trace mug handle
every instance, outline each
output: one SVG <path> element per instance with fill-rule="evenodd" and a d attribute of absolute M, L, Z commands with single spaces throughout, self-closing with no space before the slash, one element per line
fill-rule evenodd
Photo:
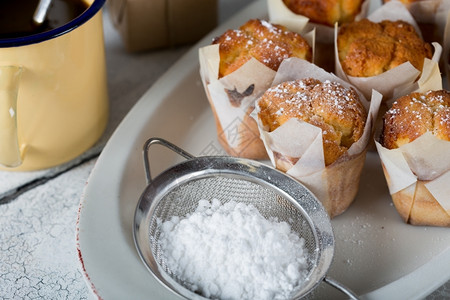
<path fill-rule="evenodd" d="M 22 71 L 22 68 L 18 66 L 0 66 L 0 164 L 6 167 L 16 167 L 22 164 L 22 152 L 19 142 L 17 126 L 17 99 L 20 79 Z"/>

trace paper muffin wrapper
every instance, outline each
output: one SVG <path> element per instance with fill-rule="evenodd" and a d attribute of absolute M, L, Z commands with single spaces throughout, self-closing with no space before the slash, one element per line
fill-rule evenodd
<path fill-rule="evenodd" d="M 253 159 L 267 159 L 267 154 L 264 146 L 259 136 L 259 132 L 258 127 L 254 119 L 249 116 L 254 109 L 254 104 L 256 100 L 260 96 L 270 87 L 275 76 L 276 72 L 254 58 L 251 59 L 238 69 L 230 74 L 222 78 L 218 79 L 220 58 L 219 47 L 218 43 L 200 48 L 199 53 L 200 72 L 202 83 L 215 118 L 218 139 L 223 148 L 229 155 Z M 302 36 L 314 50 L 314 32 L 303 35 Z"/>
<path fill-rule="evenodd" d="M 296 14 L 287 7 L 282 0 L 267 0 L 269 20 L 274 23 L 284 25 L 289 29 L 300 34 L 314 30 L 315 32 L 315 37 L 314 46 L 315 44 L 314 58 L 313 62 L 328 71 L 334 72 L 335 65 L 335 61 L 333 49 L 334 39 L 334 28 L 326 25 L 309 22 L 308 18 L 302 15 Z M 370 0 L 366 0 L 362 2 L 360 13 L 355 18 L 356 21 L 366 17 L 369 9 Z"/>
<path fill-rule="evenodd" d="M 450 179 L 450 142 L 438 139 L 429 131 L 415 140 L 396 149 L 387 149 L 378 142 L 374 141 L 380 157 L 384 173 L 393 202 L 399 214 L 405 222 L 415 225 L 422 225 L 450 227 Z M 428 64 L 423 73 L 428 77 L 419 79 L 419 87 L 415 92 L 424 93 L 431 90 L 442 90 L 442 82 L 437 61 Z M 380 133 L 376 133 L 377 138 Z"/>
<path fill-rule="evenodd" d="M 413 92 L 423 92 L 431 90 L 439 90 L 443 89 L 443 83 L 438 63 L 429 59 L 425 59 L 425 60 L 421 76 L 414 85 L 403 91 L 398 91 L 399 95 L 406 95 Z M 382 102 L 379 109 L 378 117 L 375 123 L 375 136 L 380 136 L 383 121 L 382 119 L 385 114 L 392 104 L 397 98 L 393 98 Z M 371 141 L 371 150 L 376 150 L 375 144 Z"/>
<path fill-rule="evenodd" d="M 388 149 L 384 147 L 379 143 L 375 142 L 382 163 L 383 169 L 393 202 L 399 214 L 406 223 L 417 225 L 442 226 L 450 227 L 450 160 L 448 160 L 450 153 L 450 142 L 437 139 L 430 131 L 412 142 L 396 149 Z"/>
<path fill-rule="evenodd" d="M 430 40 L 435 41 L 441 43 L 443 42 L 444 32 L 445 27 L 448 13 L 450 10 L 450 0 L 420 0 L 422 1 L 417 1 L 407 4 L 403 4 L 409 11 L 421 28 L 426 40 Z M 430 38 L 426 37 L 429 36 Z"/>
<path fill-rule="evenodd" d="M 450 10 L 447 14 L 446 24 L 445 27 L 444 32 L 443 49 L 444 47 L 442 59 L 444 67 L 444 71 L 447 78 L 447 82 L 450 87 Z"/>
<path fill-rule="evenodd" d="M 416 1 L 409 4 L 404 4 L 410 12 L 413 17 L 419 22 L 436 24 L 443 29 L 445 25 L 447 14 L 450 9 L 450 0 L 422 0 L 420 1 Z"/>
<path fill-rule="evenodd" d="M 394 68 L 379 75 L 370 77 L 356 77 L 347 75 L 343 70 L 339 59 L 337 43 L 338 29 L 336 25 L 335 30 L 335 43 L 334 52 L 336 65 L 335 70 L 338 76 L 349 82 L 360 90 L 366 97 L 370 97 L 373 89 L 381 93 L 387 102 L 400 97 L 418 89 L 418 79 L 421 72 L 414 67 L 411 63 L 406 62 Z M 385 4 L 368 16 L 368 19 L 373 22 L 380 22 L 384 20 L 392 20 L 390 21 L 402 20 L 409 23 L 415 27 L 420 36 L 421 32 L 416 22 L 404 5 L 397 1 L 390 1 Z M 431 61 L 438 63 L 442 52 L 442 46 L 438 43 L 431 43 L 434 47 L 434 53 Z"/>
<path fill-rule="evenodd" d="M 308 17 L 294 13 L 286 6 L 282 0 L 267 0 L 269 20 L 274 23 L 284 25 L 290 30 L 294 31 L 301 34 L 308 32 L 314 29 L 316 30 L 316 42 L 329 44 L 333 44 L 334 32 L 334 28 L 326 25 L 310 22 Z M 369 9 L 370 0 L 366 0 L 362 2 L 360 13 L 354 17 L 356 21 L 360 20 L 366 17 Z"/>
<path fill-rule="evenodd" d="M 199 49 L 200 74 L 204 88 L 216 121 L 217 136 L 219 141 L 227 153 L 233 156 L 244 157 L 254 159 L 263 159 L 267 157 L 263 143 L 260 139 L 256 123 L 253 119 L 248 117 L 249 113 L 253 110 L 255 100 L 270 86 L 276 72 L 266 66 L 253 58 L 236 71 L 218 80 L 220 58 L 219 51 L 219 45 L 211 45 Z"/>
<path fill-rule="evenodd" d="M 284 171 L 298 180 L 311 190 L 323 204 L 331 217 L 343 213 L 354 200 L 359 184 L 359 179 L 364 162 L 368 143 L 373 133 L 373 123 L 376 117 L 382 96 L 374 90 L 370 103 L 359 93 L 362 102 L 369 112 L 362 137 L 349 148 L 347 152 L 331 165 L 325 166 L 322 137 L 322 129 L 297 119 L 292 118 L 272 132 L 267 132 L 257 114 L 258 104 L 251 116 L 257 121 L 260 134 L 272 163 L 276 167 Z M 315 65 L 299 59 L 292 58 L 284 61 L 281 65 L 277 73 L 272 86 L 276 85 L 282 82 L 312 77 L 323 82 L 327 80 L 339 83 L 346 87 L 351 87 L 351 85 L 333 74 L 329 73 Z"/>

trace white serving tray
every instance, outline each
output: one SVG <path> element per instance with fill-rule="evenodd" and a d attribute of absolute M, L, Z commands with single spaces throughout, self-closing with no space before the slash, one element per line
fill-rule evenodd
<path fill-rule="evenodd" d="M 147 138 L 157 136 L 171 141 L 194 155 L 209 155 L 223 153 L 217 141 L 214 120 L 199 75 L 198 48 L 210 43 L 212 38 L 231 28 L 236 28 L 251 18 L 266 18 L 267 12 L 265 1 L 256 1 L 210 34 L 197 44 L 149 89 L 128 114 L 110 139 L 99 158 L 89 178 L 80 207 L 77 229 L 77 244 L 80 261 L 86 280 L 94 295 L 103 299 L 180 299 L 155 280 L 141 261 L 135 248 L 132 235 L 132 227 L 135 208 L 146 184 L 142 158 L 142 146 Z M 376 152 L 369 151 L 361 180 L 359 192 L 355 201 L 345 213 L 332 220 L 336 242 L 335 257 L 329 272 L 330 276 L 344 284 L 366 299 L 421 299 L 450 279 L 450 233 L 448 228 L 418 227 L 404 224 L 393 206 Z M 152 151 L 152 171 L 155 175 L 180 160 L 175 154 L 157 148 Z M 337 299 L 344 296 L 325 284 L 321 284 L 314 293 L 315 298 Z"/>

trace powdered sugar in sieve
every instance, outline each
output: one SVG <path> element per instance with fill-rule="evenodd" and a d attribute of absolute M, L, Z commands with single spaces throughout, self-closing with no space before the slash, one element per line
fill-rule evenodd
<path fill-rule="evenodd" d="M 323 207 L 313 194 L 297 181 L 289 176 L 262 163 L 250 160 L 231 157 L 194 157 L 182 149 L 162 139 L 152 138 L 144 144 L 144 160 L 148 184 L 139 201 L 135 214 L 134 235 L 135 243 L 142 260 L 150 271 L 164 286 L 177 295 L 190 299 L 220 298 L 231 299 L 254 298 L 295 299 L 305 296 L 323 280 L 344 292 L 353 299 L 357 298 L 352 292 L 326 275 L 334 254 L 334 238 L 329 218 Z M 151 179 L 148 151 L 153 144 L 160 144 L 188 159 L 172 167 Z M 258 270 L 272 278 L 278 276 L 269 290 L 263 288 L 270 279 L 257 275 Z M 219 277 L 223 274 L 234 277 L 234 281 L 224 281 Z M 300 250 L 296 255 L 292 253 L 296 247 Z M 229 242 L 236 243 L 228 249 Z M 189 260 L 198 260 L 193 265 Z M 226 286 L 230 282 L 235 286 Z M 281 261 L 282 254 L 286 260 Z"/>

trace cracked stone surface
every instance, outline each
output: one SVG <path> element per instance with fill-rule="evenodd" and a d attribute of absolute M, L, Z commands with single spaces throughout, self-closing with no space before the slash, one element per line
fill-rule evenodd
<path fill-rule="evenodd" d="M 37 187 L 27 192 L 8 204 L 0 206 L 0 248 L 0 299 L 87 299 L 90 294 L 79 267 L 75 241 L 75 226 L 80 198 L 88 176 L 96 160 L 93 160 L 60 176 L 42 186 Z"/>

